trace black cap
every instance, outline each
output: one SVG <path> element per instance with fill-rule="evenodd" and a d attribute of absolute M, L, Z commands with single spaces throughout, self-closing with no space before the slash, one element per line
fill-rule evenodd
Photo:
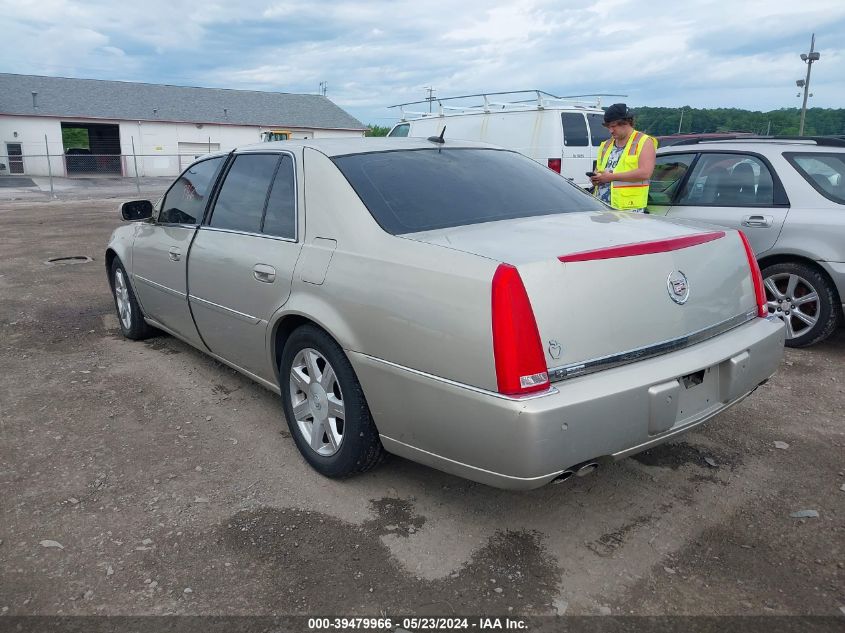
<path fill-rule="evenodd" d="M 610 123 L 616 121 L 635 117 L 633 110 L 629 109 L 625 103 L 617 103 L 609 106 L 604 113 L 604 123 Z"/>

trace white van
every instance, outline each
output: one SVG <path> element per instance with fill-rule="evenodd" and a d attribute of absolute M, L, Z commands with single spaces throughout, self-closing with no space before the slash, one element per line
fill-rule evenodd
<path fill-rule="evenodd" d="M 401 109 L 401 121 L 390 130 L 388 137 L 420 137 L 439 136 L 445 126 L 445 139 L 481 141 L 515 150 L 545 165 L 583 187 L 591 186 L 585 172 L 593 170 L 597 149 L 601 142 L 609 138 L 609 132 L 602 126 L 603 114 L 598 98 L 591 102 L 577 101 L 575 97 L 558 97 L 538 90 L 483 94 L 433 99 L 437 104 L 437 112 L 406 112 L 405 107 L 431 102 L 425 101 L 389 106 Z M 506 95 L 524 95 L 529 92 L 535 95 L 534 99 L 494 103 L 490 98 Z M 484 102 L 475 105 L 444 106 L 443 102 L 472 100 Z M 584 95 L 599 97 L 605 95 Z"/>

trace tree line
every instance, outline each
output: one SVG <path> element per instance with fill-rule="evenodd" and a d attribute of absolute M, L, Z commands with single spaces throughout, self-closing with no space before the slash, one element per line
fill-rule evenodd
<path fill-rule="evenodd" d="M 731 132 L 750 132 L 763 135 L 798 135 L 800 118 L 800 108 L 784 108 L 767 112 L 746 110 L 733 108 L 699 109 L 686 106 L 684 108 L 642 107 L 636 109 L 636 128 L 651 135 L 665 135 L 678 133 L 680 127 L 680 133 Z M 824 135 L 845 134 L 845 109 L 809 108 L 806 113 L 804 135 Z"/>
<path fill-rule="evenodd" d="M 728 132 L 750 132 L 758 134 L 781 135 L 798 135 L 800 116 L 800 108 L 783 108 L 766 112 L 730 108 L 700 109 L 687 106 L 680 108 L 650 107 L 645 106 L 636 108 L 636 128 L 651 135 L 665 135 L 677 133 L 680 125 L 681 133 Z M 811 108 L 807 110 L 804 131 L 804 135 L 845 135 L 845 109 Z M 366 136 L 386 136 L 391 127 L 370 125 Z"/>

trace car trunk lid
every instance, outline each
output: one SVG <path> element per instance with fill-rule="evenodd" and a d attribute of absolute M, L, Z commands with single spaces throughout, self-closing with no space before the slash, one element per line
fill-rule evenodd
<path fill-rule="evenodd" d="M 745 322 L 756 315 L 755 290 L 740 234 L 696 225 L 688 225 L 622 212 L 601 213 L 574 213 L 460 227 L 409 235 L 404 237 L 469 252 L 517 267 L 532 305 L 552 381 L 683 347 Z"/>

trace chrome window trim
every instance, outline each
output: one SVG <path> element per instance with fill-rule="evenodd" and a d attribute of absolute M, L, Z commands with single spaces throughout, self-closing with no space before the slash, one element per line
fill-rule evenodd
<path fill-rule="evenodd" d="M 571 378 L 578 377 L 636 362 L 683 349 L 715 337 L 757 318 L 757 311 L 755 310 L 731 318 L 717 324 L 677 338 L 603 357 L 583 361 L 549 369 L 549 380 L 555 382 L 561 381 Z"/>
<path fill-rule="evenodd" d="M 557 389 L 550 385 L 549 388 L 543 391 L 519 396 L 512 396 L 484 389 L 458 382 L 431 374 L 363 353 L 359 354 L 372 361 L 387 365 L 416 375 L 477 393 L 504 400 L 520 402 L 548 396 L 558 393 Z"/>
<path fill-rule="evenodd" d="M 150 280 L 140 275 L 134 274 L 134 279 L 142 282 L 162 291 L 180 298 L 184 299 L 188 296 L 186 294 Z"/>
<path fill-rule="evenodd" d="M 193 295 L 188 295 L 189 299 L 200 303 L 225 314 L 250 323 L 254 325 L 260 323 L 262 319 L 218 304 Z"/>
<path fill-rule="evenodd" d="M 292 243 L 297 243 L 296 239 L 282 237 L 259 233 L 230 229 L 226 229 L 208 226 L 209 225 L 202 225 L 198 229 L 216 232 L 226 233 L 270 239 Z"/>
<path fill-rule="evenodd" d="M 202 219 L 202 223 L 198 228 L 224 232 L 270 238 L 294 243 L 299 242 L 299 214 L 300 210 L 299 199 L 299 187 L 298 180 L 299 172 L 295 153 L 289 150 L 283 150 L 271 151 L 260 149 L 251 151 L 238 151 L 233 153 L 233 160 L 226 165 L 224 171 L 220 176 L 222 179 L 214 192 L 214 198 Z M 281 156 L 286 155 L 291 158 L 293 170 L 294 221 L 294 237 L 290 238 L 274 235 L 214 227 L 210 225 L 219 194 L 225 184 L 226 178 L 237 157 L 249 155 L 274 155 L 279 157 L 279 161 L 273 175 L 273 183 L 281 165 Z M 272 193 L 272 186 L 268 191 L 262 218 L 262 226 L 266 217 L 267 206 L 269 202 L 269 198 Z"/>

